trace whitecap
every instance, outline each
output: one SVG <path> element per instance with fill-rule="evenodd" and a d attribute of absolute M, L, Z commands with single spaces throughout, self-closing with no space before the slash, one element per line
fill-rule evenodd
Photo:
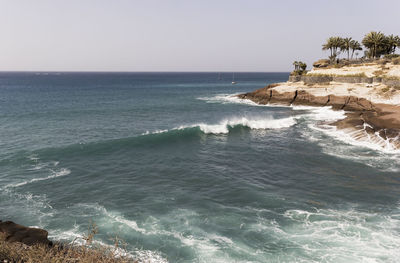
<path fill-rule="evenodd" d="M 283 119 L 263 118 L 254 119 L 250 118 L 243 117 L 241 118 L 235 118 L 224 120 L 217 124 L 212 125 L 203 123 L 192 125 L 192 127 L 199 127 L 201 131 L 207 134 L 225 134 L 229 133 L 229 128 L 233 128 L 236 126 L 242 126 L 247 127 L 251 129 L 276 129 L 287 128 L 292 126 L 296 124 L 296 120 L 292 117 L 282 118 Z"/>
<path fill-rule="evenodd" d="M 247 127 L 251 129 L 278 129 L 291 127 L 297 123 L 296 119 L 299 119 L 296 117 L 290 117 L 278 119 L 275 119 L 271 117 L 263 118 L 234 117 L 234 118 L 227 119 L 223 120 L 216 124 L 199 123 L 195 124 L 188 125 L 184 125 L 174 128 L 170 130 L 157 130 L 153 132 L 147 132 L 141 135 L 164 133 L 171 131 L 184 130 L 190 128 L 199 128 L 203 133 L 208 134 L 213 134 L 217 135 L 222 134 L 228 134 L 230 129 L 238 126 L 242 126 Z"/>
<path fill-rule="evenodd" d="M 32 183 L 40 181 L 47 180 L 59 177 L 65 176 L 70 174 L 71 172 L 70 170 L 66 168 L 63 168 L 58 171 L 57 172 L 52 170 L 51 171 L 52 174 L 46 177 L 36 178 L 32 178 L 34 179 L 24 181 L 19 183 L 11 184 L 10 184 L 4 187 L 6 188 L 11 187 L 18 187 Z"/>
<path fill-rule="evenodd" d="M 102 216 L 106 218 L 111 219 L 111 222 L 109 221 L 105 222 L 113 224 L 116 223 L 124 225 L 138 232 L 145 234 L 146 230 L 142 228 L 139 227 L 136 221 L 127 219 L 122 215 L 120 213 L 108 211 L 105 207 L 96 203 L 91 204 L 81 203 L 82 204 L 77 204 L 78 207 L 81 207 L 85 209 L 92 209 L 98 211 L 102 214 Z"/>
<path fill-rule="evenodd" d="M 168 129 L 166 129 L 162 130 L 148 131 L 147 131 L 141 134 L 142 135 L 156 134 L 165 133 L 169 131 Z"/>

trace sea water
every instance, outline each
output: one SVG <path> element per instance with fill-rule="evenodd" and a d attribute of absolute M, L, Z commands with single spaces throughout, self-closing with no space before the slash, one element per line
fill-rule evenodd
<path fill-rule="evenodd" d="M 328 108 L 263 106 L 236 98 L 235 94 L 251 91 L 271 83 L 288 80 L 288 73 L 236 73 L 236 85 L 231 85 L 232 73 L 11 73 L 0 73 L 0 220 L 7 220 L 48 230 L 50 239 L 80 242 L 92 221 L 98 226 L 97 243 L 113 245 L 111 238 L 117 236 L 126 243 L 122 252 L 147 262 L 397 262 L 400 256 L 400 154 L 371 143 L 359 143 L 334 128 L 329 122 L 345 118 L 344 112 Z"/>

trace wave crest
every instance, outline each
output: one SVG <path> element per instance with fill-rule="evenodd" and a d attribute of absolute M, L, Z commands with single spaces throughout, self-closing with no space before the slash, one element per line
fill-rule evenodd
<path fill-rule="evenodd" d="M 195 125 L 200 128 L 201 131 L 207 134 L 225 134 L 229 133 L 229 128 L 233 128 L 239 126 L 247 127 L 251 129 L 274 129 L 287 128 L 292 126 L 296 124 L 295 118 L 291 117 L 279 119 L 249 119 L 245 117 L 241 117 L 243 118 L 238 118 L 229 120 L 225 120 L 215 125 L 201 124 Z"/>
<path fill-rule="evenodd" d="M 34 182 L 46 180 L 64 176 L 68 175 L 72 172 L 70 170 L 66 168 L 63 168 L 58 171 L 52 171 L 52 174 L 46 177 L 36 178 L 29 180 L 24 181 L 19 183 L 7 185 L 6 188 L 11 187 L 19 187 L 27 184 L 34 183 Z"/>
<path fill-rule="evenodd" d="M 296 124 L 296 118 L 292 117 L 282 118 L 283 119 L 263 118 L 253 119 L 245 117 L 235 118 L 224 120 L 216 124 L 201 123 L 190 125 L 185 125 L 174 128 L 170 130 L 157 130 L 153 132 L 147 131 L 141 135 L 157 134 L 164 133 L 171 131 L 182 130 L 197 128 L 202 132 L 206 134 L 228 134 L 231 129 L 238 127 L 246 127 L 252 129 L 274 129 L 287 128 L 292 126 Z"/>

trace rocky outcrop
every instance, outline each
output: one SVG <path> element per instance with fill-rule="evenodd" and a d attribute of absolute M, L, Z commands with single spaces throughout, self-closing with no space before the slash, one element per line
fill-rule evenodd
<path fill-rule="evenodd" d="M 290 75 L 288 81 L 291 82 L 297 82 L 301 81 L 302 76 L 300 75 Z"/>
<path fill-rule="evenodd" d="M 316 68 L 324 68 L 329 66 L 331 62 L 329 59 L 321 59 L 313 63 L 313 67 Z"/>
<path fill-rule="evenodd" d="M 7 221 L 3 222 L 0 221 L 0 231 L 3 235 L 4 240 L 8 242 L 19 242 L 28 245 L 41 244 L 52 245 L 52 242 L 47 238 L 48 234 L 46 230 L 35 228 L 26 227 L 15 223 L 11 221 Z"/>
<path fill-rule="evenodd" d="M 238 95 L 239 98 L 245 99 L 249 99 L 259 104 L 299 105 L 318 106 L 331 106 L 335 109 L 342 109 L 352 111 L 371 111 L 375 110 L 374 105 L 369 101 L 363 98 L 359 98 L 354 96 L 338 96 L 334 95 L 320 96 L 315 96 L 309 93 L 305 90 L 301 90 L 301 89 L 288 92 L 279 92 L 277 88 L 276 90 L 273 85 L 271 85 L 264 88 L 251 92 L 244 94 Z"/>
<path fill-rule="evenodd" d="M 252 100 L 254 102 L 261 104 L 292 105 L 323 106 L 330 106 L 334 109 L 347 111 L 347 118 L 333 123 L 339 128 L 346 129 L 351 128 L 362 129 L 363 134 L 367 133 L 371 137 L 376 137 L 380 140 L 390 140 L 391 144 L 400 149 L 400 142 L 398 138 L 400 134 L 400 107 L 395 105 L 375 104 L 366 99 L 353 96 L 337 96 L 332 94 L 324 96 L 316 96 L 302 89 L 294 89 L 293 91 L 279 92 L 279 88 L 274 88 L 278 85 L 274 84 L 258 90 L 244 94 L 238 95 L 239 98 Z M 364 125 L 366 123 L 369 125 Z"/>

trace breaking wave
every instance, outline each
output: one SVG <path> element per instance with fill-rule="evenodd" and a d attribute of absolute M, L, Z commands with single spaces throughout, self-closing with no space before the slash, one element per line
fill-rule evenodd
<path fill-rule="evenodd" d="M 294 105 L 289 106 L 273 105 L 261 105 L 247 99 L 241 99 L 236 96 L 239 94 L 218 94 L 212 97 L 200 97 L 199 100 L 204 100 L 208 103 L 234 103 L 254 106 L 283 107 L 290 107 L 296 111 L 305 111 L 305 113 L 292 119 L 305 118 L 314 122 L 308 125 L 313 129 L 321 131 L 330 136 L 347 144 L 360 147 L 368 148 L 373 150 L 391 154 L 399 154 L 400 150 L 397 146 L 399 137 L 385 139 L 380 136 L 379 133 L 372 134 L 366 133 L 365 127 L 369 125 L 366 123 L 359 129 L 344 129 L 340 130 L 335 127 L 332 123 L 346 118 L 346 112 L 343 110 L 334 110 L 329 106 L 322 107 Z M 319 123 L 315 123 L 316 120 Z"/>
<path fill-rule="evenodd" d="M 294 117 L 290 117 L 279 119 L 268 118 L 266 119 L 259 118 L 257 119 L 253 119 L 245 117 L 239 118 L 233 118 L 222 121 L 216 124 L 211 124 L 201 123 L 190 125 L 185 125 L 169 130 L 159 130 L 152 132 L 148 131 L 142 135 L 165 133 L 170 131 L 183 130 L 195 128 L 206 134 L 228 134 L 230 130 L 239 127 L 246 127 L 252 129 L 274 129 L 287 128 L 292 126 L 296 124 L 296 120 Z"/>

